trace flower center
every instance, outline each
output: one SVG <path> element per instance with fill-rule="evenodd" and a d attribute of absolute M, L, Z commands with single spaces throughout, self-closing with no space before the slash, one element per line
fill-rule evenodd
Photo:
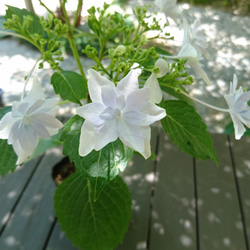
<path fill-rule="evenodd" d="M 121 112 L 120 109 L 116 108 L 113 110 L 113 112 L 116 117 L 120 117 L 121 116 Z"/>
<path fill-rule="evenodd" d="M 29 126 L 30 124 L 30 116 L 28 115 L 26 115 L 23 117 L 23 121 L 24 125 Z"/>

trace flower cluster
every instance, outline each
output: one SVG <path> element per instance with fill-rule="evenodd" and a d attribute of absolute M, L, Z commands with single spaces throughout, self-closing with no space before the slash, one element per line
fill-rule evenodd
<path fill-rule="evenodd" d="M 18 157 L 16 164 L 20 164 L 24 162 L 28 157 L 32 155 L 38 143 L 38 138 L 43 138 L 47 139 L 56 134 L 63 125 L 59 120 L 55 118 L 58 109 L 57 104 L 59 100 L 58 98 L 54 98 L 46 99 L 45 98 L 40 82 L 35 77 L 32 88 L 29 94 L 20 101 L 13 103 L 12 110 L 4 115 L 0 122 L 0 139 L 8 139 L 8 144 L 12 144 L 15 151 Z"/>
<path fill-rule="evenodd" d="M 97 152 L 109 143 L 114 141 L 118 138 L 126 145 L 137 151 L 147 158 L 151 155 L 150 142 L 151 134 L 150 125 L 166 116 L 165 110 L 157 106 L 150 101 L 150 88 L 146 87 L 139 89 L 138 76 L 140 74 L 140 70 L 131 70 L 128 75 L 121 80 L 116 86 L 110 81 L 93 70 L 89 70 L 90 78 L 88 82 L 89 92 L 92 103 L 84 105 L 85 106 L 77 108 L 77 114 L 86 119 L 81 129 L 79 152 L 80 156 L 85 156 L 91 152 L 94 148 Z"/>

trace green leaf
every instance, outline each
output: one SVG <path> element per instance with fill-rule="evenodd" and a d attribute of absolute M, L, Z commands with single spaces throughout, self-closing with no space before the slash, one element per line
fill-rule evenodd
<path fill-rule="evenodd" d="M 7 140 L 0 140 L 0 150 L 1 154 L 0 161 L 0 175 L 2 176 L 6 175 L 9 171 L 14 172 L 17 166 L 16 167 L 17 156 L 13 149 L 14 148 L 10 145 L 8 145 Z"/>
<path fill-rule="evenodd" d="M 79 74 L 75 72 L 71 71 L 64 71 L 60 72 L 57 72 L 52 75 L 51 80 L 51 84 L 53 85 L 55 92 L 61 96 L 63 100 L 68 100 L 76 103 L 81 104 L 80 101 L 81 99 L 85 99 L 87 95 L 87 91 L 86 82 L 83 77 Z"/>
<path fill-rule="evenodd" d="M 200 116 L 196 112 L 194 108 L 185 102 L 181 101 L 173 100 L 163 102 L 163 106 L 166 110 L 167 116 L 162 120 L 162 124 L 163 128 L 173 142 L 182 150 L 196 158 L 204 160 L 208 159 L 212 159 L 218 164 L 217 156 L 213 146 L 212 140 L 209 134 L 206 129 L 206 125 L 202 121 Z"/>
<path fill-rule="evenodd" d="M 130 148 L 125 146 L 119 139 L 114 142 L 109 143 L 109 144 L 99 151 L 93 150 L 91 153 L 84 157 L 80 157 L 78 152 L 79 146 L 80 132 L 84 119 L 78 116 L 74 116 L 65 124 L 64 129 L 62 135 L 62 139 L 64 144 L 63 153 L 68 155 L 70 160 L 74 161 L 76 169 L 83 174 L 91 179 L 91 184 L 93 184 L 93 196 L 95 201 L 105 185 L 119 175 L 119 171 L 124 171 L 128 163 L 131 159 L 133 155 L 134 151 Z"/>
<path fill-rule="evenodd" d="M 1 154 L 0 161 L 0 175 L 2 176 L 6 175 L 9 171 L 14 172 L 17 166 L 16 167 L 17 156 L 12 146 L 10 145 L 8 145 L 7 140 L 0 140 L 0 150 Z M 0 120 L 1 120 L 3 116 L 7 113 L 11 111 L 11 107 L 9 106 L 4 107 L 0 108 Z"/>
<path fill-rule="evenodd" d="M 63 154 L 65 155 L 69 155 L 71 162 L 79 155 L 78 151 L 79 145 L 79 140 L 80 136 L 81 128 L 83 124 L 84 120 L 83 118 L 77 115 L 75 115 L 69 121 L 68 120 L 64 126 L 63 132 L 61 136 L 61 140 L 63 143 Z"/>
<path fill-rule="evenodd" d="M 11 111 L 12 107 L 10 106 L 6 106 L 1 108 L 0 109 L 0 118 L 1 120 L 3 116 L 7 113 Z"/>
<path fill-rule="evenodd" d="M 65 231 L 66 235 L 71 241 L 75 245 L 80 249 L 95 250 L 112 250 L 122 241 L 126 231 L 127 231 L 131 214 L 131 196 L 127 186 L 120 177 L 118 177 L 107 185 L 106 185 L 97 201 L 94 202 L 91 196 L 91 187 L 90 180 L 83 178 L 80 173 L 76 172 L 63 181 L 62 185 L 59 185 L 55 193 L 54 202 L 54 206 L 56 215 L 63 231 Z"/>
<path fill-rule="evenodd" d="M 30 12 L 25 9 L 21 9 L 11 6 L 7 5 L 8 9 L 6 11 L 5 19 L 7 22 L 7 19 L 12 19 L 13 14 L 14 15 L 17 15 L 20 19 L 22 26 L 24 23 L 24 16 L 31 16 L 33 20 L 26 31 L 27 32 L 31 34 L 38 34 L 43 37 L 44 33 L 44 31 L 42 25 L 41 25 L 39 17 L 34 14 L 35 13 Z M 20 32 L 16 32 L 22 34 L 24 33 L 20 30 Z"/>

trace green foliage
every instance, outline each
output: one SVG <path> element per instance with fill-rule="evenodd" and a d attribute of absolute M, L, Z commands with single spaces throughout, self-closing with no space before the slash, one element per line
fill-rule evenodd
<path fill-rule="evenodd" d="M 214 149 L 212 141 L 210 136 L 206 129 L 206 125 L 202 121 L 200 116 L 196 112 L 194 108 L 185 102 L 181 101 L 173 100 L 165 101 L 162 105 L 166 110 L 167 116 L 162 120 L 162 124 L 163 128 L 173 142 L 183 151 L 191 155 L 197 159 L 203 159 L 201 160 L 211 159 L 215 161 L 218 165 L 218 161 L 216 153 Z"/>
<path fill-rule="evenodd" d="M 71 71 L 58 71 L 53 74 L 51 78 L 51 83 L 53 86 L 56 93 L 56 94 L 60 94 L 63 100 L 68 100 L 76 103 L 81 104 L 80 100 L 86 98 L 87 96 L 87 88 L 86 81 L 82 76 L 75 72 Z"/>
<path fill-rule="evenodd" d="M 120 171 L 124 171 L 128 163 L 131 159 L 133 155 L 133 150 L 123 144 L 119 139 L 114 142 L 109 143 L 109 144 L 99 151 L 94 150 L 88 155 L 84 157 L 80 157 L 78 152 L 79 146 L 80 131 L 83 123 L 83 119 L 79 116 L 75 116 L 66 123 L 61 137 L 64 145 L 63 149 L 63 153 L 68 155 L 70 160 L 74 161 L 76 169 L 82 174 L 90 179 L 93 186 L 92 188 L 94 200 L 96 200 L 100 193 L 107 184 L 118 176 Z"/>
<path fill-rule="evenodd" d="M 109 5 L 105 4 L 103 9 L 92 7 L 88 11 L 90 15 L 88 19 L 88 24 L 94 36 L 99 43 L 100 50 L 97 51 L 96 47 L 90 45 L 86 46 L 82 52 L 97 63 L 93 68 L 100 72 L 102 72 L 109 76 L 115 83 L 125 76 L 131 70 L 131 66 L 137 63 L 145 68 L 149 61 L 153 63 L 157 60 L 159 56 L 156 52 L 154 47 L 147 47 L 148 44 L 158 38 L 163 38 L 162 28 L 159 23 L 160 20 L 156 19 L 153 15 L 147 13 L 147 6 L 140 8 L 133 9 L 133 11 L 138 23 L 137 27 L 127 16 L 116 12 L 112 14 L 108 12 Z M 102 59 L 107 57 L 110 58 L 110 63 L 106 68 L 102 64 Z M 153 37 L 147 38 L 146 34 L 149 30 L 156 31 L 157 35 Z M 152 24 L 146 21 L 150 18 L 154 18 Z M 167 38 L 164 35 L 164 39 L 170 39 L 172 38 Z M 170 34 L 163 34 L 168 36 Z"/>
<path fill-rule="evenodd" d="M 6 175 L 9 171 L 14 172 L 17 166 L 16 165 L 17 157 L 15 152 L 14 151 L 12 146 L 7 144 L 7 140 L 0 140 L 0 150 L 1 154 L 0 161 L 0 175 L 2 176 Z"/>
<path fill-rule="evenodd" d="M 0 175 L 2 176 L 6 175 L 9 171 L 14 172 L 17 166 L 16 165 L 17 157 L 15 152 L 14 151 L 12 146 L 10 145 L 8 145 L 7 140 L 0 140 L 0 150 L 1 154 L 0 161 Z M 9 107 L 4 107 L 0 108 L 0 120 L 1 120 L 3 116 L 7 113 L 11 111 L 11 107 L 7 106 Z"/>
<path fill-rule="evenodd" d="M 80 173 L 76 172 L 70 176 L 57 188 L 54 199 L 54 204 L 55 212 L 62 229 L 65 231 L 66 235 L 71 241 L 75 245 L 80 249 L 97 250 L 112 250 L 121 242 L 128 227 L 131 214 L 131 196 L 127 186 L 120 177 L 118 177 L 107 185 L 106 185 L 97 201 L 94 201 L 91 196 L 91 187 L 90 180 L 83 177 Z"/>
<path fill-rule="evenodd" d="M 44 33 L 44 31 L 39 19 L 34 13 L 30 12 L 25 9 L 21 9 L 11 6 L 7 5 L 8 9 L 6 11 L 6 16 L 5 14 L 6 23 L 3 25 L 7 28 L 11 29 L 20 34 L 29 37 L 30 39 L 32 35 L 36 34 L 42 37 L 43 37 Z"/>
<path fill-rule="evenodd" d="M 10 106 L 4 106 L 6 107 L 1 107 L 0 110 L 0 120 L 1 120 L 3 116 L 7 113 L 11 111 L 12 107 Z"/>
<path fill-rule="evenodd" d="M 8 32 L 9 34 L 13 33 L 14 35 L 14 32 L 12 30 L 8 29 L 4 29 L 4 25 L 3 25 L 5 21 L 5 18 L 2 16 L 0 16 L 0 31 L 3 32 Z M 0 33 L 0 38 L 7 36 L 7 34 Z"/>
<path fill-rule="evenodd" d="M 52 69 L 58 69 L 59 61 L 63 61 L 62 53 L 60 49 L 60 45 L 59 38 L 65 35 L 68 30 L 67 25 L 63 24 L 62 25 L 62 21 L 49 14 L 46 21 L 43 17 L 41 19 L 33 13 L 28 11 L 24 9 L 19 9 L 12 6 L 8 6 L 5 17 L 6 22 L 3 25 L 5 29 L 9 29 L 15 32 L 20 37 L 27 41 L 38 49 L 42 54 L 41 59 L 48 62 Z M 44 63 L 42 61 L 39 66 L 42 68 Z"/>

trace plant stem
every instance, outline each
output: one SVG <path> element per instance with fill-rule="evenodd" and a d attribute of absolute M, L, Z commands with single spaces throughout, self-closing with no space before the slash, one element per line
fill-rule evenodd
<path fill-rule="evenodd" d="M 24 87 L 21 97 L 21 101 L 24 97 L 25 93 L 28 82 L 37 64 L 42 58 L 43 57 L 39 57 L 32 68 L 30 72 L 25 81 Z"/>
<path fill-rule="evenodd" d="M 65 1 L 63 2 L 60 0 L 60 3 L 63 14 L 64 17 L 67 25 L 68 25 L 69 29 L 68 34 L 68 38 L 73 54 L 78 66 L 80 72 L 85 81 L 87 81 L 82 65 L 80 59 L 79 54 L 77 50 L 76 45 L 75 43 L 73 33 L 74 35 L 74 26 L 71 26 L 70 23 L 65 6 Z M 82 0 L 78 0 L 80 1 Z"/>
<path fill-rule="evenodd" d="M 74 20 L 73 23 L 72 28 L 73 30 L 76 26 L 78 20 L 78 16 L 82 13 L 80 13 L 82 9 L 83 0 L 78 0 L 78 4 L 77 9 L 74 16 Z"/>
<path fill-rule="evenodd" d="M 230 112 L 230 110 L 228 109 L 220 108 L 204 102 L 194 97 L 192 97 L 188 94 L 183 91 L 181 91 L 182 94 L 197 102 L 202 104 L 206 106 L 215 110 L 221 111 L 224 112 Z"/>

